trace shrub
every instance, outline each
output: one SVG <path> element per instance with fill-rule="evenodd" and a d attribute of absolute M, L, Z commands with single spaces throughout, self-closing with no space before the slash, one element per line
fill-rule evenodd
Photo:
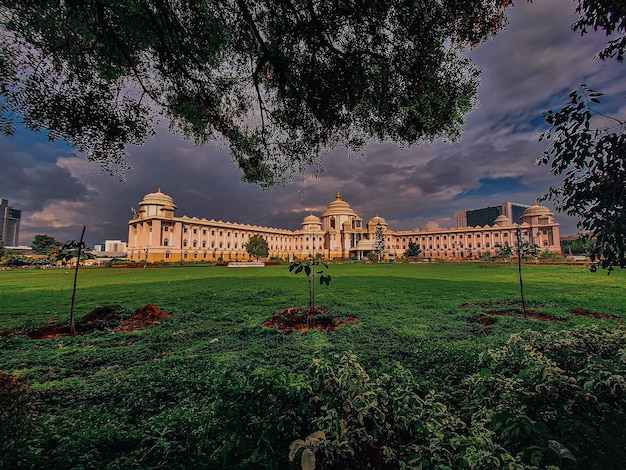
<path fill-rule="evenodd" d="M 313 468 L 310 463 L 317 459 L 323 468 L 337 469 L 430 468 L 444 469 L 455 468 L 526 468 L 492 439 L 494 433 L 478 424 L 470 427 L 449 411 L 441 396 L 433 391 L 423 396 L 416 395 L 411 385 L 416 381 L 407 370 L 398 365 L 370 376 L 351 353 L 340 359 L 337 365 L 317 359 L 310 371 L 309 381 L 312 389 L 311 405 L 318 408 L 310 424 L 315 431 L 304 440 L 297 440 L 292 443 L 290 458 L 296 459 L 300 450 L 304 468 Z"/>
<path fill-rule="evenodd" d="M 622 329 L 614 331 L 585 327 L 574 330 L 545 334 L 530 331 L 520 335 L 512 335 L 506 346 L 483 353 L 481 358 L 483 369 L 466 380 L 468 400 L 465 407 L 473 413 L 472 419 L 483 422 L 496 433 L 504 446 L 522 454 L 525 461 L 537 465 L 553 464 L 560 465 L 566 461 L 577 462 L 583 468 L 623 468 L 623 460 L 616 459 L 616 450 L 626 447 L 626 438 L 622 430 L 626 421 L 626 348 L 626 332 Z M 616 429 L 610 436 L 602 430 Z M 606 459 L 606 463 L 599 463 L 599 459 Z"/>
<path fill-rule="evenodd" d="M 25 381 L 17 377 L 0 372 L 0 468 L 14 468 L 18 466 L 25 439 L 31 431 L 34 414 L 34 408 L 31 404 L 28 385 Z"/>

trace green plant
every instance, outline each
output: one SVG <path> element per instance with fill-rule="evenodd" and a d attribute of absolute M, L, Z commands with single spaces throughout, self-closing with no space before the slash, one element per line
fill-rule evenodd
<path fill-rule="evenodd" d="M 417 258 L 421 252 L 421 246 L 414 242 L 409 242 L 408 247 L 409 248 L 405 251 L 404 256 L 408 258 Z"/>
<path fill-rule="evenodd" d="M 604 442 L 609 436 L 599 430 L 608 425 L 617 430 L 626 423 L 626 366 L 624 362 L 626 355 L 626 331 L 585 327 L 569 331 L 562 331 L 546 334 L 531 331 L 511 336 L 506 346 L 481 353 L 481 371 L 470 376 L 466 382 L 466 409 L 472 412 L 472 419 L 482 421 L 497 434 L 507 448 L 520 453 L 527 462 L 534 465 L 562 465 L 566 461 L 577 461 L 582 469 L 590 466 L 589 455 L 594 447 L 603 448 L 607 465 L 619 465 L 619 461 L 611 463 L 611 448 L 620 449 L 626 445 L 626 438 L 619 430 L 610 436 L 610 442 Z"/>
<path fill-rule="evenodd" d="M 32 421 L 35 414 L 35 410 L 31 402 L 28 385 L 25 380 L 0 372 L 0 468 L 16 468 L 25 445 L 26 439 L 32 430 Z"/>
<path fill-rule="evenodd" d="M 316 431 L 305 438 L 305 440 L 298 439 L 292 442 L 289 449 L 289 460 L 293 462 L 299 450 L 302 450 L 300 461 L 302 470 L 315 470 L 315 449 L 320 443 L 326 440 L 325 434 L 321 431 Z"/>
<path fill-rule="evenodd" d="M 248 241 L 245 245 L 246 250 L 248 254 L 258 260 L 260 258 L 266 258 L 269 253 L 269 249 L 267 241 L 260 235 L 255 235 L 250 237 Z"/>
<path fill-rule="evenodd" d="M 504 465 L 516 469 L 527 468 L 493 440 L 494 433 L 477 423 L 467 426 L 442 402 L 444 397 L 433 391 L 421 396 L 412 389 L 415 381 L 409 371 L 399 365 L 393 365 L 382 371 L 368 373 L 353 354 L 349 353 L 335 361 L 315 360 L 308 373 L 312 397 L 310 406 L 319 409 L 311 424 L 319 430 L 306 439 L 294 441 L 290 449 L 290 459 L 302 448 L 307 469 L 319 459 L 323 468 L 377 469 L 390 468 L 469 468 L 496 469 Z"/>
<path fill-rule="evenodd" d="M 297 274 L 304 272 L 307 277 L 309 285 L 309 300 L 307 316 L 307 326 L 312 327 L 314 319 L 315 299 L 315 277 L 316 273 L 319 274 L 319 284 L 329 286 L 331 279 L 331 275 L 325 274 L 324 270 L 330 267 L 320 259 L 316 257 L 314 259 L 305 261 L 296 261 L 289 264 L 288 271 Z"/>

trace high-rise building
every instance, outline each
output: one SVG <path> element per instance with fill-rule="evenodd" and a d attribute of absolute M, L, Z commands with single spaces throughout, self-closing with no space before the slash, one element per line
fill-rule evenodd
<path fill-rule="evenodd" d="M 505 202 L 496 206 L 490 206 L 469 210 L 459 210 L 455 211 L 455 219 L 457 227 L 483 227 L 489 225 L 493 225 L 498 216 L 503 215 L 515 223 L 519 223 L 525 210 L 532 206 L 509 202 Z"/>
<path fill-rule="evenodd" d="M 4 246 L 10 246 L 14 247 L 19 245 L 19 233 L 21 214 L 21 210 L 14 209 L 9 206 L 9 201 L 5 199 L 0 198 L 0 239 Z"/>

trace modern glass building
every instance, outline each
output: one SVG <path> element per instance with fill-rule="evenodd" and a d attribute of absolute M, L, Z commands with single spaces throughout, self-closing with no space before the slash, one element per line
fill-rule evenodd
<path fill-rule="evenodd" d="M 493 225 L 498 216 L 503 215 L 514 223 L 520 223 L 525 210 L 531 206 L 510 202 L 505 202 L 499 205 L 467 210 L 461 210 L 455 211 L 456 227 L 481 227 Z"/>
<path fill-rule="evenodd" d="M 9 206 L 9 201 L 5 199 L 0 198 L 0 239 L 5 247 L 10 246 L 15 247 L 19 245 L 19 233 L 21 214 L 21 210 L 14 209 Z"/>

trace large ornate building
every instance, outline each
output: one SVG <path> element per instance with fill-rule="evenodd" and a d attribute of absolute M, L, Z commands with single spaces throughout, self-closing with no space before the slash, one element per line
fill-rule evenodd
<path fill-rule="evenodd" d="M 421 247 L 420 257 L 427 258 L 461 260 L 496 254 L 501 246 L 516 244 L 518 228 L 522 233 L 524 238 L 550 252 L 560 253 L 559 225 L 548 208 L 536 204 L 526 209 L 521 217 L 521 224 L 514 223 L 505 215 L 498 216 L 493 225 L 427 230 L 392 231 L 383 217 L 375 216 L 365 224 L 338 192 L 321 217 L 311 214 L 304 217 L 299 231 L 212 220 L 175 216 L 176 206 L 172 198 L 159 190 L 155 193 L 147 194 L 139 204 L 139 209 L 129 222 L 128 257 L 136 261 L 159 262 L 194 261 L 243 261 L 249 259 L 245 246 L 249 238 L 259 234 L 268 242 L 269 257 L 289 260 L 309 258 L 320 254 L 326 259 L 363 259 L 384 245 L 384 257 L 402 257 L 412 241 Z"/>

